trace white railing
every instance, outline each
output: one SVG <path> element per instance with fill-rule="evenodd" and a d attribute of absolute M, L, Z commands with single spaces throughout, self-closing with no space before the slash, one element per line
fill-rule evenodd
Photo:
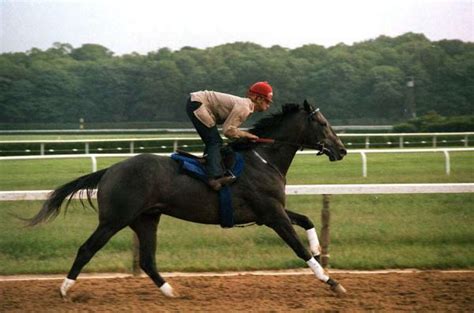
<path fill-rule="evenodd" d="M 432 148 L 436 148 L 438 144 L 438 137 L 445 136 L 443 137 L 454 136 L 462 136 L 465 138 L 461 140 L 466 148 L 469 146 L 469 136 L 473 136 L 474 132 L 459 132 L 455 133 L 451 132 L 436 132 L 434 133 L 374 133 L 370 133 L 362 134 L 364 133 L 350 134 L 338 134 L 338 136 L 343 138 L 364 137 L 365 139 L 365 147 L 366 149 L 370 148 L 371 143 L 370 140 L 371 137 L 398 137 L 398 142 L 399 148 L 403 148 L 406 145 L 411 143 L 404 140 L 408 137 L 432 137 L 431 144 L 432 142 Z M 394 143 L 392 142 L 388 142 L 385 144 L 391 145 Z M 426 142 L 421 142 L 424 144 Z"/>
<path fill-rule="evenodd" d="M 445 174 L 450 176 L 451 168 L 450 152 L 463 152 L 474 151 L 474 148 L 443 148 L 441 149 L 370 149 L 348 150 L 348 154 L 360 154 L 362 163 L 362 176 L 367 178 L 368 172 L 368 163 L 367 154 L 382 153 L 443 153 L 445 160 Z M 12 156 L 0 157 L 0 161 L 13 160 L 31 160 L 54 159 L 66 159 L 87 158 L 91 160 L 92 168 L 91 166 L 92 172 L 97 171 L 97 158 L 114 157 L 131 157 L 137 155 L 136 153 L 115 153 L 107 154 L 83 154 L 82 155 L 76 154 L 32 156 Z M 315 151 L 300 151 L 296 154 L 315 154 Z M 154 153 L 157 155 L 169 156 L 169 153 Z"/>
<path fill-rule="evenodd" d="M 177 149 L 180 141 L 200 141 L 201 139 L 197 136 L 188 136 L 186 137 L 168 137 L 138 138 L 140 137 L 132 138 L 104 139 L 86 139 L 42 140 L 1 140 L 0 145 L 21 144 L 39 144 L 40 148 L 39 153 L 41 155 L 45 155 L 46 149 L 46 145 L 72 143 L 84 143 L 84 150 L 85 154 L 90 154 L 90 143 L 97 143 L 124 142 L 129 142 L 129 153 L 133 154 L 135 151 L 135 146 L 136 142 L 148 142 L 152 141 L 161 142 L 172 142 L 173 152 Z M 460 140 L 466 148 L 469 146 L 469 136 L 474 136 L 474 132 L 460 132 L 456 133 L 440 132 L 435 133 L 355 133 L 351 134 L 347 133 L 338 134 L 340 138 L 365 138 L 364 149 L 369 149 L 372 143 L 371 144 L 370 138 L 375 137 L 383 138 L 392 137 L 398 137 L 398 144 L 399 148 L 404 148 L 405 146 L 413 143 L 405 140 L 408 137 L 432 137 L 431 144 L 433 149 L 438 146 L 438 136 L 449 137 L 455 136 L 458 137 L 462 136 L 464 138 Z M 390 146 L 397 144 L 393 142 L 389 141 L 382 144 Z M 346 142 L 346 146 L 350 147 L 354 144 L 350 142 Z M 427 142 L 422 141 L 421 144 L 427 144 Z"/>
<path fill-rule="evenodd" d="M 313 195 L 336 194 L 418 194 L 441 193 L 474 193 L 474 183 L 419 183 L 417 184 L 333 184 L 311 185 L 287 185 L 285 191 L 287 195 Z M 25 191 L 0 191 L 0 201 L 19 201 L 42 200 L 46 200 L 52 190 L 27 190 Z M 94 191 L 92 198 L 97 197 Z M 75 198 L 80 197 L 76 193 Z"/>
<path fill-rule="evenodd" d="M 53 140 L 13 140 L 15 141 L 8 140 L 4 140 L 0 141 L 0 145 L 9 144 L 40 144 L 40 155 L 45 155 L 45 151 L 46 144 L 53 144 L 76 143 L 84 143 L 84 148 L 85 154 L 90 154 L 90 144 L 93 143 L 125 142 L 129 142 L 129 153 L 131 154 L 135 153 L 135 142 L 147 142 L 154 141 L 169 142 L 173 142 L 173 151 L 176 151 L 179 141 L 202 140 L 198 137 L 194 136 L 195 137 L 174 137 L 168 138 L 164 137 L 146 138 L 128 138 L 106 139 L 75 139 Z"/>
<path fill-rule="evenodd" d="M 194 133 L 197 131 L 193 128 L 139 128 L 131 129 L 133 128 L 123 129 L 82 129 L 56 129 L 34 130 L 0 130 L 0 135 L 23 134 L 76 134 L 105 133 L 109 134 L 132 133 Z M 337 131 L 356 130 L 376 130 L 381 131 L 385 130 L 388 131 L 393 130 L 393 125 L 338 125 L 336 126 L 332 125 L 333 129 Z M 241 128 L 244 130 L 248 130 L 250 128 Z"/>

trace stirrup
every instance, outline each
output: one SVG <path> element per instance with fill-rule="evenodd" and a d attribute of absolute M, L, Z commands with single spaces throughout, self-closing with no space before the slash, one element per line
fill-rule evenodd
<path fill-rule="evenodd" d="M 237 178 L 236 175 L 229 169 L 227 169 L 224 175 L 225 176 L 226 176 L 230 177 L 234 179 L 234 182 Z"/>
<path fill-rule="evenodd" d="M 208 184 L 213 190 L 218 191 L 224 186 L 235 182 L 237 178 L 234 176 L 224 176 L 217 178 L 208 180 Z"/>

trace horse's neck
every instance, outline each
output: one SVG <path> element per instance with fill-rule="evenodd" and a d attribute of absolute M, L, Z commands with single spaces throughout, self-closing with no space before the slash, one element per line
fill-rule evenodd
<path fill-rule="evenodd" d="M 297 149 L 296 147 L 288 145 L 278 145 L 275 147 L 263 149 L 268 162 L 269 162 L 278 169 L 283 176 L 286 176 L 286 172 L 287 174 L 290 167 L 292 161 L 293 162 Z"/>
<path fill-rule="evenodd" d="M 262 157 L 273 166 L 277 168 L 280 173 L 285 177 L 297 151 L 297 147 L 291 145 L 281 144 L 274 145 L 258 148 L 257 151 L 258 153 L 262 154 Z"/>
<path fill-rule="evenodd" d="M 304 125 L 294 117 L 296 119 L 291 123 L 284 123 L 279 130 L 274 130 L 274 134 L 269 134 L 269 137 L 277 140 L 276 144 L 265 146 L 259 148 L 266 157 L 267 160 L 280 171 L 283 176 L 285 177 L 298 149 L 298 145 Z"/>

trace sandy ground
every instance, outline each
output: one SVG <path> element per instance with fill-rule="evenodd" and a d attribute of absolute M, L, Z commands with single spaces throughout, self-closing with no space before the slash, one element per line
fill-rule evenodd
<path fill-rule="evenodd" d="M 44 280 L 0 281 L 0 312 L 162 312 L 173 311 L 190 312 L 217 311 L 221 312 L 238 311 L 282 312 L 295 311 L 333 311 L 356 312 L 361 311 L 474 312 L 474 272 L 429 272 L 359 274 L 349 273 L 335 273 L 330 275 L 341 282 L 348 291 L 347 295 L 340 297 L 331 292 L 327 286 L 319 282 L 311 275 L 269 275 L 261 276 L 253 275 L 186 277 L 168 277 L 168 282 L 180 293 L 180 297 L 175 299 L 165 298 L 147 277 L 133 277 L 98 279 L 80 278 L 70 292 L 70 297 L 66 301 L 60 298 L 58 290 L 61 280 L 54 279 Z"/>

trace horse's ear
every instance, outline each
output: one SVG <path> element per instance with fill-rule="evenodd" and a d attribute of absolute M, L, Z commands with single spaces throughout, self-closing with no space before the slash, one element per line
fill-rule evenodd
<path fill-rule="evenodd" d="M 305 99 L 303 105 L 304 105 L 304 109 L 309 113 L 313 111 L 311 110 L 313 110 L 311 105 L 308 103 L 307 99 Z"/>

